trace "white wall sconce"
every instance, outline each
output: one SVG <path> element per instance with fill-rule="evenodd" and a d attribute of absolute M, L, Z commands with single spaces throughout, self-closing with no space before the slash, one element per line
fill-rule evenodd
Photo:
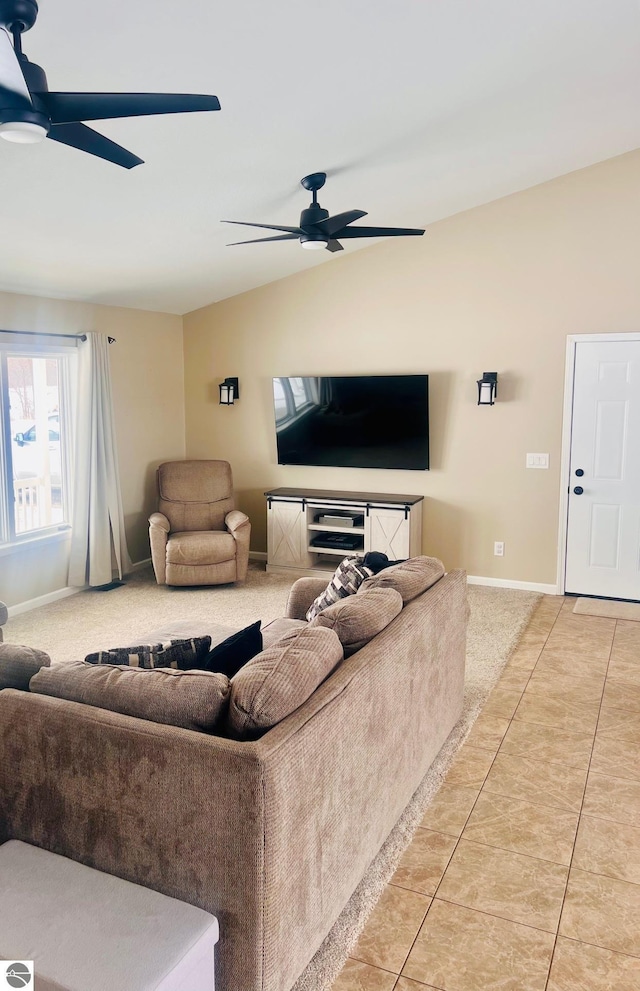
<path fill-rule="evenodd" d="M 235 400 L 239 398 L 239 382 L 238 377 L 227 377 L 223 382 L 219 384 L 219 390 L 220 394 L 219 403 L 221 405 L 233 405 Z"/>
<path fill-rule="evenodd" d="M 477 381 L 478 391 L 478 405 L 494 405 L 497 394 L 497 384 L 498 372 L 483 372 L 483 378 Z"/>

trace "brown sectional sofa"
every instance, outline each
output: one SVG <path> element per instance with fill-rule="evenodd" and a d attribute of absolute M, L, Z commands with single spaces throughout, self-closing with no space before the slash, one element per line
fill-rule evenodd
<path fill-rule="evenodd" d="M 465 572 L 453 571 L 407 603 L 380 633 L 345 659 L 302 705 L 254 742 L 240 741 L 142 719 L 55 697 L 8 688 L 0 692 L 0 841 L 20 839 L 200 906 L 218 916 L 221 937 L 216 958 L 216 987 L 223 991 L 289 991 L 327 935 L 461 715 L 468 611 Z M 327 581 L 305 577 L 293 585 L 285 617 L 265 629 L 267 643 L 303 625 L 304 613 Z M 342 637 L 357 636 L 350 603 L 323 620 Z"/>

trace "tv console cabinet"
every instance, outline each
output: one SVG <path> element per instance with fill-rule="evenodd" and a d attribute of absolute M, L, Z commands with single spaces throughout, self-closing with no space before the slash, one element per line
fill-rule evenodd
<path fill-rule="evenodd" d="M 369 551 L 384 552 L 392 561 L 422 554 L 422 508 L 423 496 L 380 493 L 287 488 L 275 488 L 264 493 L 267 500 L 267 572 L 290 573 L 293 577 L 332 573 L 341 559 L 352 554 L 363 554 Z"/>

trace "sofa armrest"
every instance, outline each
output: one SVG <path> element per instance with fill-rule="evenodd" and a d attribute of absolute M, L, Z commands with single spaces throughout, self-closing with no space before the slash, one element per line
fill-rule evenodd
<path fill-rule="evenodd" d="M 169 533 L 170 525 L 168 518 L 163 514 L 159 512 L 154 512 L 149 518 L 149 523 L 150 527 L 156 527 L 162 530 L 167 534 Z"/>
<path fill-rule="evenodd" d="M 250 544 L 251 524 L 248 516 L 239 510 L 233 510 L 225 515 L 225 525 L 233 537 L 236 542 L 236 581 L 245 581 L 248 565 Z"/>
<path fill-rule="evenodd" d="M 157 583 L 161 585 L 166 584 L 166 547 L 170 526 L 169 520 L 163 513 L 155 512 L 149 518 L 149 532 L 151 555 L 153 567 Z"/>
<path fill-rule="evenodd" d="M 299 579 L 295 582 L 290 590 L 284 615 L 288 618 L 304 620 L 308 609 L 317 596 L 321 594 L 327 586 L 329 575 L 327 578 L 305 577 Z"/>
<path fill-rule="evenodd" d="M 250 522 L 248 516 L 239 510 L 233 510 L 225 515 L 225 527 L 237 538 L 237 531 L 242 527 L 246 525 L 250 526 Z"/>

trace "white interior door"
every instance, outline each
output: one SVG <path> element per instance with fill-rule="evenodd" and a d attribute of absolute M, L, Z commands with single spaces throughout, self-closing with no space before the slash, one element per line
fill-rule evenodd
<path fill-rule="evenodd" d="M 636 600 L 640 600 L 640 340 L 576 342 L 571 436 L 565 579 L 565 589 L 567 593 Z"/>

